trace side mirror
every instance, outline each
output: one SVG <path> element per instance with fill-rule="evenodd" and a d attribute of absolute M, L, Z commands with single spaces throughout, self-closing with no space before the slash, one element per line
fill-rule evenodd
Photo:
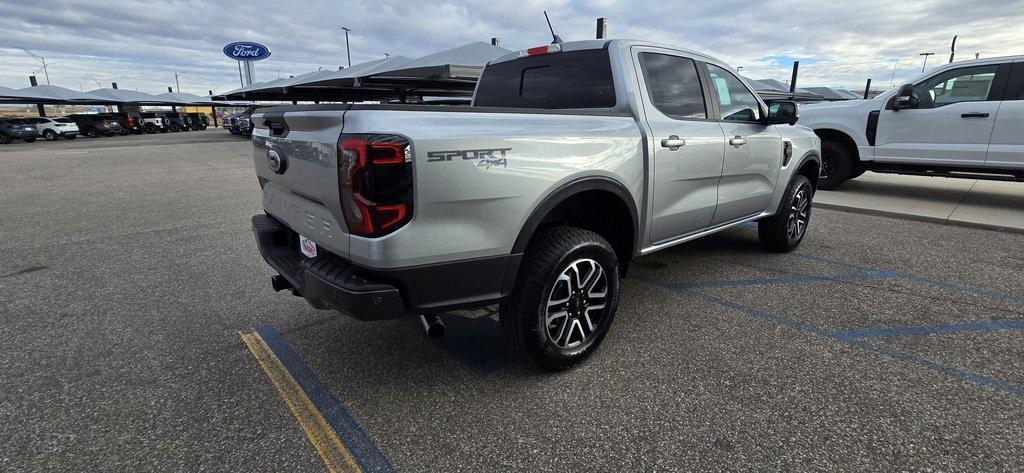
<path fill-rule="evenodd" d="M 768 113 L 766 119 L 766 124 L 770 125 L 781 124 L 795 125 L 799 118 L 799 109 L 796 101 L 786 100 L 769 101 L 768 108 Z"/>
<path fill-rule="evenodd" d="M 915 107 L 917 105 L 917 101 L 913 94 L 913 84 L 904 84 L 899 90 L 893 103 L 893 108 L 896 110 Z"/>

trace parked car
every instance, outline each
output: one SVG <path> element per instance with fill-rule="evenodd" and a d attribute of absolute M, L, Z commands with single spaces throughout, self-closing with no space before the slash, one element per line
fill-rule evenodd
<path fill-rule="evenodd" d="M 195 131 L 207 129 L 209 125 L 209 121 L 207 116 L 203 113 L 192 113 L 187 113 L 190 121 L 191 129 Z"/>
<path fill-rule="evenodd" d="M 822 139 L 823 166 L 820 188 L 831 189 L 868 171 L 886 173 L 1013 181 L 1024 181 L 1024 56 L 961 61 L 943 65 L 873 99 L 805 105 L 802 110 L 801 122 L 812 128 Z"/>
<path fill-rule="evenodd" d="M 161 116 L 162 116 L 167 124 L 169 131 L 174 132 L 189 131 L 191 128 L 186 114 L 179 112 L 162 112 Z"/>
<path fill-rule="evenodd" d="M 91 138 L 95 138 L 101 136 L 112 136 L 120 134 L 122 127 L 117 121 L 107 116 L 99 114 L 74 114 L 66 116 L 66 118 L 76 123 L 79 128 L 81 133 Z"/>
<path fill-rule="evenodd" d="M 141 134 L 145 132 L 144 125 L 140 114 L 133 112 L 116 112 L 114 113 L 104 113 L 99 115 L 115 121 L 121 126 L 121 135 L 136 134 Z"/>
<path fill-rule="evenodd" d="M 547 44 L 492 60 L 482 72 L 472 106 L 339 104 L 267 108 L 254 113 L 253 155 L 265 212 L 252 218 L 261 256 L 277 272 L 272 287 L 299 295 L 317 309 L 335 309 L 365 321 L 419 315 L 429 334 L 443 331 L 437 312 L 499 304 L 501 326 L 512 348 L 545 369 L 562 369 L 581 361 L 599 346 L 615 316 L 620 280 L 634 258 L 745 223 L 756 223 L 761 242 L 771 251 L 795 250 L 806 234 L 820 162 L 819 139 L 809 128 L 797 125 L 797 103 L 784 100 L 765 103 L 731 67 L 709 56 L 658 44 L 626 39 Z"/>
<path fill-rule="evenodd" d="M 75 139 L 79 133 L 79 128 L 73 121 L 63 118 L 33 117 L 35 118 L 27 118 L 21 119 L 26 123 L 31 124 L 35 126 L 40 136 L 49 141 L 54 141 L 59 137 L 63 137 L 67 139 Z"/>
<path fill-rule="evenodd" d="M 225 123 L 228 128 L 230 133 L 237 135 L 248 136 L 252 135 L 254 126 L 251 120 L 251 117 L 258 107 L 249 107 L 237 114 L 231 115 L 225 119 Z"/>
<path fill-rule="evenodd" d="M 161 114 L 154 112 L 142 112 L 141 117 L 143 124 L 143 128 L 145 132 L 151 134 L 159 132 L 164 133 L 168 131 L 168 124 Z"/>
<path fill-rule="evenodd" d="M 20 139 L 28 143 L 35 142 L 39 134 L 34 124 L 25 122 L 24 119 L 10 118 L 0 118 L 0 144 L 9 144 L 15 139 Z"/>

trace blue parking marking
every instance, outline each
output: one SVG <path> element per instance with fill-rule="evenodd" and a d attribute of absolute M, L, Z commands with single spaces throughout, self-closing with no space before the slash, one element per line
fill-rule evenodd
<path fill-rule="evenodd" d="M 725 307 L 748 316 L 793 328 L 802 332 L 820 336 L 836 341 L 879 353 L 894 359 L 910 363 L 975 384 L 992 388 L 1024 399 L 1024 387 L 1009 383 L 977 373 L 941 363 L 855 338 L 843 338 L 835 335 L 835 332 L 826 328 L 795 319 L 748 307 L 721 297 L 692 290 L 679 288 L 673 283 L 638 276 L 638 279 L 667 290 L 694 297 Z"/>
<path fill-rule="evenodd" d="M 256 327 L 255 330 L 274 353 L 341 439 L 362 470 L 368 472 L 394 472 L 393 466 L 378 448 L 372 439 L 359 425 L 349 412 L 346 407 L 305 363 L 276 330 L 268 327 Z"/>
<path fill-rule="evenodd" d="M 728 287 L 769 285 L 778 284 L 800 284 L 831 281 L 853 281 L 883 279 L 887 279 L 895 277 L 894 273 L 883 271 L 866 271 L 858 273 L 827 275 L 798 275 L 775 277 L 710 281 L 687 283 L 669 283 L 678 289 L 708 289 Z"/>
<path fill-rule="evenodd" d="M 857 339 L 892 337 L 920 335 L 958 333 L 977 331 L 1010 330 L 1024 329 L 1024 320 L 1017 320 L 1013 321 L 988 321 L 901 327 L 886 327 L 840 330 L 834 331 L 830 334 L 834 338 L 846 340 Z"/>
<path fill-rule="evenodd" d="M 1024 303 L 1024 296 L 1019 296 L 957 283 L 905 273 L 893 272 L 895 277 L 945 288 L 958 290 L 969 294 L 1010 302 Z M 858 270 L 867 271 L 885 271 L 879 269 L 848 262 L 813 255 L 797 254 L 796 257 Z"/>

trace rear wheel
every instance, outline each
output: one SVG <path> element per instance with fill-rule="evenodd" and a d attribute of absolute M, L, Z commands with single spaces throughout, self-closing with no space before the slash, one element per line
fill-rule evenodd
<path fill-rule="evenodd" d="M 619 269 L 615 253 L 609 243 L 601 236 L 590 231 L 572 227 L 558 227 L 546 231 L 535 237 L 524 257 L 512 295 L 500 306 L 500 319 L 505 337 L 515 352 L 545 370 L 562 370 L 579 363 L 597 349 L 613 321 L 617 305 L 619 286 Z"/>
<path fill-rule="evenodd" d="M 851 178 L 853 171 L 853 158 L 847 148 L 836 142 L 832 141 L 823 141 L 821 145 L 822 155 L 822 160 L 821 171 L 818 184 L 819 188 L 825 190 L 835 189 L 844 182 Z"/>
<path fill-rule="evenodd" d="M 55 131 L 51 129 L 48 129 L 43 131 L 43 138 L 48 141 L 53 141 L 57 140 L 58 136 L 58 135 Z"/>
<path fill-rule="evenodd" d="M 64 136 L 66 139 L 71 140 L 75 139 L 78 136 L 74 134 L 69 134 Z"/>
<path fill-rule="evenodd" d="M 36 137 L 25 137 L 27 138 L 23 138 L 24 142 L 28 143 L 32 143 L 36 141 Z"/>
<path fill-rule="evenodd" d="M 797 248 L 804 237 L 811 215 L 813 194 L 814 190 L 809 179 L 802 175 L 796 175 L 787 188 L 776 214 L 758 222 L 759 241 L 768 249 L 777 252 L 788 252 Z"/>
<path fill-rule="evenodd" d="M 95 138 L 99 137 L 100 134 L 98 130 L 94 127 L 89 127 L 85 132 L 86 136 L 90 137 L 91 138 Z"/>
<path fill-rule="evenodd" d="M 181 131 L 181 129 L 179 125 L 175 123 L 170 126 L 170 131 L 173 132 L 177 132 Z"/>

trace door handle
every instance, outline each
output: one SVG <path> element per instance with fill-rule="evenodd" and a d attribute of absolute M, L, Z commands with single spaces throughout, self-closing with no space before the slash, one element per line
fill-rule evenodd
<path fill-rule="evenodd" d="M 676 135 L 672 135 L 667 138 L 661 140 L 661 146 L 673 151 L 677 150 L 686 144 L 685 139 L 681 139 Z"/>
<path fill-rule="evenodd" d="M 729 144 L 733 146 L 738 147 L 745 145 L 746 143 L 745 139 L 738 135 L 731 138 L 730 137 Z"/>
<path fill-rule="evenodd" d="M 971 113 L 964 113 L 960 116 L 963 118 L 985 118 L 989 117 L 989 113 L 973 112 L 969 112 Z"/>

